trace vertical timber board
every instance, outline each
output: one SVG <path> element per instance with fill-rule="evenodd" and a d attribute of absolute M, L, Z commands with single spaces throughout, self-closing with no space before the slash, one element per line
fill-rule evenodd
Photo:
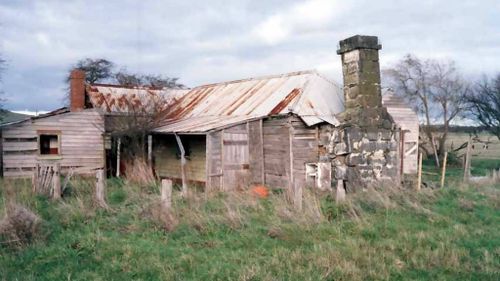
<path fill-rule="evenodd" d="M 210 173 L 211 169 L 211 165 L 212 161 L 211 162 L 212 153 L 211 149 L 212 145 L 209 138 L 211 134 L 209 133 L 207 134 L 206 135 L 206 156 L 205 163 L 206 177 L 205 192 L 208 192 L 212 190 L 211 179 Z"/>
<path fill-rule="evenodd" d="M 261 172 L 261 180 L 262 184 L 265 184 L 265 169 L 264 152 L 264 148 L 263 129 L 263 119 L 260 119 L 259 122 L 260 137 L 261 155 L 262 155 L 261 164 L 262 169 Z"/>
<path fill-rule="evenodd" d="M 289 160 L 290 166 L 289 185 L 289 191 L 292 192 L 294 191 L 294 157 L 293 150 L 294 144 L 293 146 L 294 136 L 294 131 L 292 123 L 292 121 L 289 117 L 288 125 L 289 133 L 288 139 L 289 137 Z"/>
<path fill-rule="evenodd" d="M 301 185 L 306 185 L 306 163 L 314 163 L 319 161 L 319 130 L 318 126 L 311 127 L 307 127 L 305 123 L 297 117 L 295 116 L 291 117 L 292 121 L 291 123 L 294 129 L 293 132 L 293 143 L 292 141 L 293 149 L 293 169 L 294 181 Z"/>
<path fill-rule="evenodd" d="M 0 129 L 0 178 L 4 177 L 3 176 L 3 143 L 2 132 Z"/>
<path fill-rule="evenodd" d="M 223 142 L 225 131 L 224 128 L 221 132 L 220 137 L 220 150 L 221 168 L 221 173 L 220 186 L 220 190 L 223 191 L 225 190 L 224 181 L 225 176 L 224 163 L 225 165 L 224 158 L 224 142 Z"/>
<path fill-rule="evenodd" d="M 248 122 L 248 144 L 249 154 L 250 176 L 250 184 L 264 184 L 263 176 L 264 174 L 263 144 L 262 137 L 262 129 L 261 124 L 262 120 L 258 120 L 256 121 Z"/>
<path fill-rule="evenodd" d="M 289 129 L 287 125 L 288 118 L 275 118 L 264 120 L 262 130 L 263 134 L 264 160 L 264 167 L 265 185 L 271 188 L 288 188 L 289 186 L 290 165 L 289 144 L 290 146 L 289 135 Z"/>
<path fill-rule="evenodd" d="M 222 187 L 222 175 L 223 177 L 222 168 L 222 135 L 222 131 L 210 132 L 212 133 L 207 134 L 207 185 L 210 190 L 220 190 Z"/>
<path fill-rule="evenodd" d="M 247 128 L 246 124 L 242 124 L 225 129 L 222 137 L 223 149 L 223 169 L 224 173 L 223 178 L 223 182 L 224 190 L 242 189 L 248 186 L 250 177 L 249 164 L 248 137 Z"/>

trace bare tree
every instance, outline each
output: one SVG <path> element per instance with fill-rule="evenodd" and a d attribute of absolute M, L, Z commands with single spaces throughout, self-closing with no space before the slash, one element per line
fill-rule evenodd
<path fill-rule="evenodd" d="M 490 80 L 485 77 L 477 83 L 472 94 L 467 97 L 467 99 L 469 106 L 469 110 L 471 114 L 475 119 L 477 121 L 500 140 L 500 72 L 495 77 Z"/>
<path fill-rule="evenodd" d="M 106 59 L 100 58 L 96 59 L 88 58 L 84 58 L 86 59 L 79 60 L 72 69 L 79 69 L 85 71 L 86 75 L 86 82 L 91 84 L 109 79 L 113 76 L 114 63 Z M 69 81 L 69 72 L 66 80 Z"/>
<path fill-rule="evenodd" d="M 383 70 L 388 79 L 389 86 L 393 88 L 397 94 L 413 105 L 415 110 L 424 118 L 424 125 L 422 128 L 428 140 L 432 143 L 434 138 L 432 127 L 436 123 L 442 126 L 441 132 L 438 136 L 438 154 L 442 156 L 445 150 L 445 144 L 451 122 L 464 111 L 466 101 L 465 96 L 470 90 L 469 86 L 461 76 L 453 61 L 442 62 L 430 59 L 422 60 L 413 55 L 407 55 L 392 68 Z"/>
<path fill-rule="evenodd" d="M 140 75 L 128 73 L 126 69 L 123 68 L 114 74 L 114 78 L 119 85 L 130 87 L 142 85 L 142 80 Z"/>
<path fill-rule="evenodd" d="M 441 117 L 442 127 L 441 134 L 438 140 L 439 153 L 440 157 L 444 155 L 445 149 L 445 144 L 449 131 L 450 124 L 457 116 L 461 115 L 465 112 L 466 104 L 466 98 L 470 92 L 470 85 L 461 76 L 458 72 L 453 61 L 442 63 L 435 61 L 432 63 L 431 84 L 430 86 L 432 95 L 431 96 L 432 102 L 437 104 L 438 108 L 436 112 L 437 118 Z"/>
<path fill-rule="evenodd" d="M 0 87 L 0 121 L 2 121 L 2 118 L 5 112 L 4 111 L 2 108 L 3 103 L 4 101 L 2 97 L 3 91 Z M 5 68 L 6 61 L 0 56 L 0 84 L 2 80 L 2 73 Z"/>
<path fill-rule="evenodd" d="M 133 86 L 143 86 L 150 87 L 158 89 L 166 88 L 171 89 L 182 89 L 186 87 L 182 84 L 178 83 L 179 78 L 171 78 L 166 76 L 155 74 L 149 74 L 145 75 L 135 74 L 130 73 L 124 68 L 114 74 L 114 77 L 117 83 L 120 85 L 132 87 Z"/>

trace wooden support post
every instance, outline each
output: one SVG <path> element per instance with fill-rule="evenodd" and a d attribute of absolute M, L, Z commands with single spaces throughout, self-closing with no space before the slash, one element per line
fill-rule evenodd
<path fill-rule="evenodd" d="M 405 149 L 405 135 L 406 131 L 402 130 L 400 132 L 400 174 L 399 174 L 401 178 L 402 179 L 404 172 L 404 167 Z"/>
<path fill-rule="evenodd" d="M 117 156 L 116 177 L 120 178 L 120 167 L 121 165 L 120 161 L 121 155 L 121 138 L 118 138 L 117 143 Z"/>
<path fill-rule="evenodd" d="M 422 160 L 423 156 L 422 152 L 419 153 L 418 164 L 418 169 L 417 184 L 417 188 L 416 186 L 417 191 L 420 191 L 421 187 L 422 177 Z"/>
<path fill-rule="evenodd" d="M 182 143 L 180 137 L 176 134 L 175 133 L 175 137 L 181 153 L 181 168 L 182 188 L 182 195 L 183 197 L 187 197 L 187 191 L 188 193 L 187 186 L 187 182 L 185 170 L 186 161 L 185 156 L 185 151 Z"/>
<path fill-rule="evenodd" d="M 54 200 L 57 200 L 61 198 L 61 187 L 60 168 L 60 163 L 56 163 L 54 166 L 54 171 L 52 179 L 53 197 Z"/>
<path fill-rule="evenodd" d="M 212 187 L 211 180 L 211 174 L 213 162 L 211 161 L 212 157 L 212 135 L 213 134 L 209 133 L 205 135 L 206 150 L 205 165 L 205 171 L 206 177 L 205 190 L 204 188 L 205 194 L 209 193 Z"/>
<path fill-rule="evenodd" d="M 444 157 L 442 167 L 441 181 L 441 185 L 440 185 L 442 189 L 444 186 L 445 180 L 446 168 L 447 162 L 447 158 L 448 152 L 446 151 L 444 155 Z"/>
<path fill-rule="evenodd" d="M 96 193 L 95 198 L 97 203 L 99 207 L 104 208 L 108 208 L 108 206 L 105 200 L 105 194 L 106 182 L 105 173 L 104 169 L 98 169 L 96 173 Z"/>
<path fill-rule="evenodd" d="M 153 165 L 152 155 L 153 141 L 153 137 L 152 135 L 148 135 L 147 138 L 147 150 L 148 156 L 147 154 L 148 164 L 149 166 L 152 171 Z"/>
<path fill-rule="evenodd" d="M 471 145 L 471 139 L 469 136 L 469 141 L 468 141 L 466 153 L 464 157 L 465 157 L 464 169 L 463 182 L 468 182 L 470 175 L 470 165 L 471 159 L 470 159 L 472 143 Z"/>
<path fill-rule="evenodd" d="M 289 177 L 289 190 L 293 191 L 294 187 L 295 178 L 294 177 L 294 161 L 293 142 L 293 137 L 294 131 L 293 126 L 290 119 L 288 120 L 289 132 L 289 170 L 290 168 Z"/>
<path fill-rule="evenodd" d="M 260 119 L 259 122 L 259 144 L 261 148 L 261 167 L 262 165 L 261 174 L 261 184 L 264 185 L 266 184 L 265 175 L 265 167 L 264 154 L 264 150 L 263 123 L 263 119 Z"/>
<path fill-rule="evenodd" d="M 162 179 L 161 182 L 161 205 L 164 210 L 167 210 L 171 208 L 172 198 L 172 181 L 167 179 Z"/>
<path fill-rule="evenodd" d="M 345 200 L 346 194 L 344 186 L 344 184 L 343 180 L 339 179 L 337 182 L 336 195 L 336 202 L 341 202 Z"/>

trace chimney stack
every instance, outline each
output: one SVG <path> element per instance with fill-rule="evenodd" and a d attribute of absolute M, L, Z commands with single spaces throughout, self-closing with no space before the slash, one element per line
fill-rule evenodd
<path fill-rule="evenodd" d="M 381 48 L 377 36 L 368 36 L 356 35 L 339 42 L 340 47 L 337 51 L 337 54 L 341 55 L 343 74 L 345 105 L 344 121 L 349 121 L 357 124 L 362 127 L 371 126 L 378 126 L 382 125 L 385 115 L 382 107 L 379 56 L 378 52 Z"/>
<path fill-rule="evenodd" d="M 82 111 L 85 106 L 85 80 L 86 76 L 85 71 L 79 69 L 75 69 L 71 71 L 70 78 L 70 112 L 78 111 Z"/>

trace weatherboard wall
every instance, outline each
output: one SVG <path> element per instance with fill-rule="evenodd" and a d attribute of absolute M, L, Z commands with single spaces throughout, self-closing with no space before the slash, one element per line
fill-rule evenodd
<path fill-rule="evenodd" d="M 59 162 L 63 172 L 70 168 L 85 170 L 100 168 L 104 167 L 105 160 L 103 136 L 104 128 L 104 123 L 102 115 L 98 112 L 94 110 L 87 110 L 79 112 L 71 112 L 30 120 L 17 124 L 2 129 L 3 171 L 4 177 L 28 177 L 32 176 L 33 170 L 37 163 L 54 163 Z M 60 150 L 59 155 L 40 155 L 38 147 L 39 135 L 39 131 L 52 132 L 57 133 L 60 137 Z"/>

